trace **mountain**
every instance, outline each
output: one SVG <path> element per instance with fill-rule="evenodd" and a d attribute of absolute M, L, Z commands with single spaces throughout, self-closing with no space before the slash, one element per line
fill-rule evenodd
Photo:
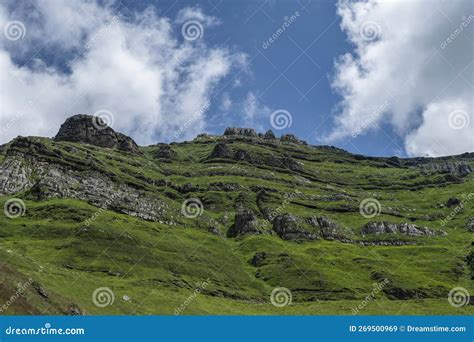
<path fill-rule="evenodd" d="M 438 158 L 384 158 L 355 155 L 334 147 L 310 145 L 291 134 L 278 137 L 271 131 L 262 134 L 248 128 L 227 128 L 222 136 L 200 135 L 191 141 L 142 147 L 126 135 L 116 132 L 98 117 L 78 114 L 66 120 L 53 139 L 38 137 L 19 137 L 0 147 L 0 202 L 4 207 L 4 215 L 0 215 L 0 298 L 2 314 L 312 314 L 465 314 L 472 311 L 472 305 L 451 305 L 454 290 L 474 293 L 474 268 L 473 235 L 474 229 L 474 153 Z"/>

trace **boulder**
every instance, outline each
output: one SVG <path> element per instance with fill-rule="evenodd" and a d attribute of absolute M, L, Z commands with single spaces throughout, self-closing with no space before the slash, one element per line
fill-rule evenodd
<path fill-rule="evenodd" d="M 253 257 L 250 262 L 252 266 L 256 267 L 260 267 L 263 263 L 263 262 L 266 258 L 267 254 L 264 252 L 257 252 Z"/>
<path fill-rule="evenodd" d="M 457 198 L 452 197 L 454 198 L 449 198 L 446 204 L 448 206 L 446 207 L 451 207 L 456 206 L 461 204 L 461 201 Z"/>
<path fill-rule="evenodd" d="M 299 221 L 295 216 L 288 214 L 279 215 L 273 219 L 273 229 L 282 239 L 287 240 L 315 240 L 316 236 L 307 231 L 301 227 Z"/>
<path fill-rule="evenodd" d="M 101 118 L 83 114 L 78 114 L 67 119 L 61 126 L 58 133 L 54 138 L 55 141 L 64 141 L 85 143 L 96 146 L 117 149 L 128 152 L 139 153 L 138 145 L 134 141 L 133 139 L 121 133 L 116 132 L 104 122 Z"/>
<path fill-rule="evenodd" d="M 248 209 L 244 209 L 238 212 L 237 212 L 235 216 L 234 223 L 228 231 L 228 237 L 234 237 L 252 234 L 261 234 L 262 232 L 258 227 L 258 223 L 255 215 L 252 210 Z"/>

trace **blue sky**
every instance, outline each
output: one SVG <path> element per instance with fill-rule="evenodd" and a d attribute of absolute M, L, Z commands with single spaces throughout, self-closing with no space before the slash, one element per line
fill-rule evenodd
<path fill-rule="evenodd" d="M 473 64 L 469 46 L 473 40 L 474 15 L 471 4 L 467 0 L 405 2 L 280 0 L 182 1 L 43 1 L 7 2 L 0 6 L 0 23 L 4 33 L 0 42 L 0 70 L 6 76 L 1 80 L 0 141 L 5 142 L 19 134 L 52 136 L 65 118 L 76 113 L 105 115 L 112 127 L 129 134 L 141 144 L 190 139 L 202 131 L 220 135 L 227 126 L 255 127 L 258 131 L 273 129 L 277 135 L 292 132 L 312 145 L 329 144 L 357 153 L 379 156 L 437 156 L 474 151 L 473 91 Z M 190 23 L 198 24 L 198 39 L 186 39 L 183 29 Z M 271 118 L 282 112 L 292 122 L 277 126 Z"/>

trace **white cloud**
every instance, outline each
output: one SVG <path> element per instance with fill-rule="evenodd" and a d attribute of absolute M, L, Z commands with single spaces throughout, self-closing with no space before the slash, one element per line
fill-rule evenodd
<path fill-rule="evenodd" d="M 259 125 L 258 120 L 269 117 L 271 113 L 271 109 L 267 106 L 261 102 L 261 101 L 253 92 L 249 91 L 247 95 L 243 104 L 243 110 L 244 116 L 243 121 L 247 126 L 254 127 L 258 129 L 263 129 Z"/>
<path fill-rule="evenodd" d="M 338 13 L 342 18 L 341 26 L 355 48 L 354 53 L 341 56 L 336 63 L 336 73 L 332 85 L 342 96 L 342 101 L 336 111 L 335 128 L 328 138 L 330 142 L 389 126 L 404 138 L 406 152 L 410 155 L 426 155 L 435 156 L 474 151 L 473 72 L 471 47 L 474 29 L 474 19 L 470 0 L 430 2 L 418 1 L 379 1 L 355 2 L 343 0 L 338 3 Z M 471 123 L 460 129 L 452 129 L 449 124 L 449 114 L 454 111 L 464 111 L 469 115 Z"/>
<path fill-rule="evenodd" d="M 182 139 L 193 137 L 205 128 L 205 110 L 218 83 L 229 74 L 233 67 L 242 66 L 243 54 L 231 53 L 225 48 L 211 48 L 205 45 L 204 38 L 194 42 L 183 41 L 180 28 L 175 23 L 194 14 L 194 18 L 201 21 L 204 27 L 218 24 L 217 19 L 207 16 L 197 8 L 180 10 L 177 20 L 157 16 L 151 8 L 131 16 L 118 16 L 113 4 L 101 5 L 95 2 L 41 0 L 23 7 L 0 5 L 0 29 L 10 20 L 21 20 L 27 29 L 25 39 L 10 42 L 3 35 L 0 39 L 0 127 L 9 127 L 0 131 L 0 143 L 8 141 L 17 135 L 30 135 L 53 136 L 66 117 L 78 113 L 94 113 L 102 109 L 110 110 L 114 115 L 114 128 L 131 135 L 142 145 L 172 139 L 191 118 L 194 122 L 180 135 Z M 28 62 L 38 49 L 43 46 L 53 56 L 60 56 L 68 66 L 68 72 L 49 64 L 51 57 L 42 62 L 43 53 L 36 55 L 33 62 Z"/>

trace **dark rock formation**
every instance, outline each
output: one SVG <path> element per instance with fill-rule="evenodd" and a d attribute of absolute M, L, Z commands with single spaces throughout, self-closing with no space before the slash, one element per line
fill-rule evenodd
<path fill-rule="evenodd" d="M 268 140 L 276 140 L 276 138 L 273 131 L 271 130 L 267 130 L 269 131 L 266 131 L 263 137 L 263 139 Z"/>
<path fill-rule="evenodd" d="M 171 147 L 170 145 L 161 145 L 156 152 L 154 156 L 155 158 L 160 159 L 171 160 L 175 158 L 177 154 Z"/>
<path fill-rule="evenodd" d="M 414 225 L 415 224 L 403 223 L 396 224 L 380 221 L 370 222 L 363 226 L 361 231 L 363 235 L 369 235 L 392 234 L 399 234 L 411 236 L 435 236 L 436 232 L 426 227 Z M 447 234 L 442 232 L 441 234 Z"/>
<path fill-rule="evenodd" d="M 472 169 L 469 164 L 465 163 L 464 161 L 456 162 L 450 162 L 446 161 L 439 163 L 431 163 L 423 165 L 422 166 L 424 173 L 428 174 L 435 173 L 447 173 L 459 177 L 464 177 L 472 173 Z"/>
<path fill-rule="evenodd" d="M 231 227 L 228 232 L 228 237 L 234 237 L 251 234 L 261 234 L 262 232 L 258 227 L 258 223 L 255 215 L 252 210 L 248 209 L 244 209 L 236 213 L 234 223 Z"/>
<path fill-rule="evenodd" d="M 101 118 L 83 114 L 78 114 L 67 119 L 61 126 L 59 131 L 53 140 L 58 141 L 65 141 L 85 143 L 101 147 L 112 148 L 134 153 L 139 153 L 138 145 L 129 137 L 121 133 L 117 133 L 104 122 Z"/>
<path fill-rule="evenodd" d="M 456 206 L 461 204 L 461 201 L 457 198 L 449 198 L 446 204 L 448 206 L 446 207 L 451 207 Z"/>
<path fill-rule="evenodd" d="M 288 214 L 282 214 L 274 218 L 273 223 L 273 229 L 282 239 L 287 240 L 315 240 L 316 236 L 307 231 L 299 225 L 300 224 L 295 216 Z"/>
<path fill-rule="evenodd" d="M 210 156 L 212 158 L 230 158 L 232 154 L 232 152 L 230 149 L 227 145 L 227 144 L 221 142 L 217 144 L 216 144 Z"/>
<path fill-rule="evenodd" d="M 233 127 L 229 127 L 225 129 L 224 136 L 240 136 L 253 137 L 257 137 L 257 134 L 255 130 L 250 128 L 243 128 Z"/>

